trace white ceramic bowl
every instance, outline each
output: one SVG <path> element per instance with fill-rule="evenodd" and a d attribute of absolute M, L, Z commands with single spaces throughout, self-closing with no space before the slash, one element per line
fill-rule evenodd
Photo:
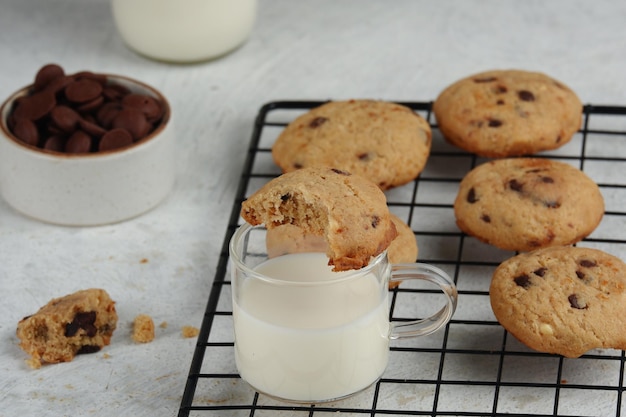
<path fill-rule="evenodd" d="M 129 147 L 103 152 L 84 154 L 69 154 L 43 150 L 26 144 L 15 138 L 8 128 L 7 119 L 15 100 L 27 94 L 30 86 L 21 89 L 8 98 L 0 108 L 0 192 L 5 201 L 16 210 L 30 217 L 49 223 L 72 226 L 91 226 L 115 223 L 135 217 L 157 206 L 171 192 L 175 179 L 174 152 L 174 133 L 171 109 L 165 97 L 157 90 L 143 83 L 126 77 L 107 74 L 109 80 L 127 87 L 133 92 L 150 95 L 164 104 L 164 115 L 160 124 L 151 134 Z"/>

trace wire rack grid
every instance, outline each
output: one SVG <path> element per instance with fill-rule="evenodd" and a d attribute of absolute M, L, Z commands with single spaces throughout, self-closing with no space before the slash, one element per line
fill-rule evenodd
<path fill-rule="evenodd" d="M 259 110 L 243 170 L 179 411 L 179 416 L 256 416 L 383 416 L 396 415 L 443 416 L 626 416 L 625 372 L 626 354 L 618 350 L 592 350 L 576 360 L 530 350 L 503 329 L 496 320 L 490 308 L 488 289 L 493 269 L 515 253 L 496 249 L 460 232 L 455 224 L 453 206 L 459 183 L 467 172 L 486 160 L 449 145 L 438 130 L 431 111 L 432 102 L 400 102 L 425 118 L 433 128 L 433 145 L 426 168 L 414 182 L 386 191 L 390 210 L 411 225 L 419 245 L 419 261 L 441 267 L 455 279 L 459 296 L 457 311 L 446 328 L 431 336 L 392 341 L 388 368 L 378 382 L 363 392 L 342 401 L 313 405 L 296 405 L 277 401 L 256 392 L 239 378 L 234 361 L 231 297 L 228 258 L 228 241 L 241 222 L 239 215 L 240 203 L 249 195 L 280 172 L 271 159 L 271 145 L 284 127 L 297 116 L 324 102 L 318 101 L 283 101 L 268 103 Z M 565 161 L 583 170 L 598 184 L 605 199 L 605 215 L 597 230 L 577 245 L 601 249 L 626 260 L 626 107 L 585 105 L 583 111 L 583 126 L 569 143 L 555 151 L 543 152 L 539 156 Z M 391 318 L 400 321 L 425 314 L 417 306 L 428 304 L 420 300 L 429 290 L 403 285 L 392 291 Z"/>

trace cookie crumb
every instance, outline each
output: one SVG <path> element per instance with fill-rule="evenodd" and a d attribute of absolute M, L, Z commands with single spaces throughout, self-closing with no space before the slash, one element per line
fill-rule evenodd
<path fill-rule="evenodd" d="M 134 341 L 140 343 L 147 343 L 153 341 L 155 336 L 154 323 L 152 319 L 149 315 L 141 314 L 136 316 L 133 324 L 133 330 L 131 336 Z"/>
<path fill-rule="evenodd" d="M 164 321 L 160 323 L 159 327 L 163 329 L 164 329 L 168 327 L 168 323 L 165 321 Z"/>
<path fill-rule="evenodd" d="M 191 338 L 196 337 L 199 333 L 199 329 L 193 326 L 183 326 L 182 329 L 182 336 L 185 338 Z"/>

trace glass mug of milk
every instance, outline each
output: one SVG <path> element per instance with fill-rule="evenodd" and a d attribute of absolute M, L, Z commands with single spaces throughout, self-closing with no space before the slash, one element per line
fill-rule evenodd
<path fill-rule="evenodd" d="M 244 224 L 235 231 L 230 243 L 230 250 L 236 365 L 241 377 L 257 391 L 278 399 L 295 402 L 310 403 L 337 400 L 366 389 L 380 378 L 387 366 L 390 340 L 431 334 L 447 324 L 456 308 L 457 294 L 455 285 L 445 272 L 433 266 L 418 263 L 391 265 L 385 252 L 372 259 L 368 266 L 358 270 L 332 272 L 325 252 L 305 252 L 285 253 L 271 258 L 267 256 L 266 231 L 263 227 Z M 408 279 L 424 280 L 439 286 L 446 301 L 441 309 L 430 317 L 410 322 L 389 322 L 389 280 L 396 281 Z"/>
<path fill-rule="evenodd" d="M 232 51 L 247 39 L 252 29 L 256 16 L 257 0 L 111 0 L 112 11 L 115 23 L 122 38 L 129 47 L 140 54 L 156 60 L 183 63 L 198 62 L 218 57 Z"/>

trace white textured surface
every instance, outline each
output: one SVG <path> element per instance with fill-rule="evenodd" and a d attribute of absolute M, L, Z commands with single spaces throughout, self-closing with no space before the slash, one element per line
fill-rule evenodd
<path fill-rule="evenodd" d="M 469 1 L 361 0 L 296 2 L 288 0 L 260 0 L 258 20 L 249 41 L 237 51 L 217 61 L 189 66 L 176 66 L 146 60 L 127 49 L 115 31 L 107 0 L 2 0 L 0 11 L 0 97 L 6 97 L 31 81 L 39 66 L 56 61 L 71 72 L 85 69 L 127 75 L 156 86 L 170 99 L 178 126 L 178 177 L 174 193 L 158 208 L 136 219 L 111 226 L 88 228 L 63 228 L 25 218 L 0 201 L 0 416 L 35 415 L 128 415 L 141 416 L 174 415 L 178 409 L 196 339 L 181 338 L 182 325 L 200 325 L 257 108 L 266 102 L 281 99 L 314 99 L 366 97 L 420 102 L 434 99 L 441 89 L 458 78 L 486 69 L 511 67 L 544 71 L 576 89 L 584 103 L 626 105 L 626 70 L 626 3 L 614 1 Z M 117 302 L 120 321 L 111 345 L 98 354 L 79 357 L 70 363 L 44 367 L 36 372 L 27 367 L 15 336 L 16 321 L 45 304 L 50 298 L 92 286 L 105 288 Z M 137 346 L 129 339 L 129 324 L 138 313 L 151 314 L 157 323 L 168 322 L 167 329 L 158 328 L 155 342 Z"/>

